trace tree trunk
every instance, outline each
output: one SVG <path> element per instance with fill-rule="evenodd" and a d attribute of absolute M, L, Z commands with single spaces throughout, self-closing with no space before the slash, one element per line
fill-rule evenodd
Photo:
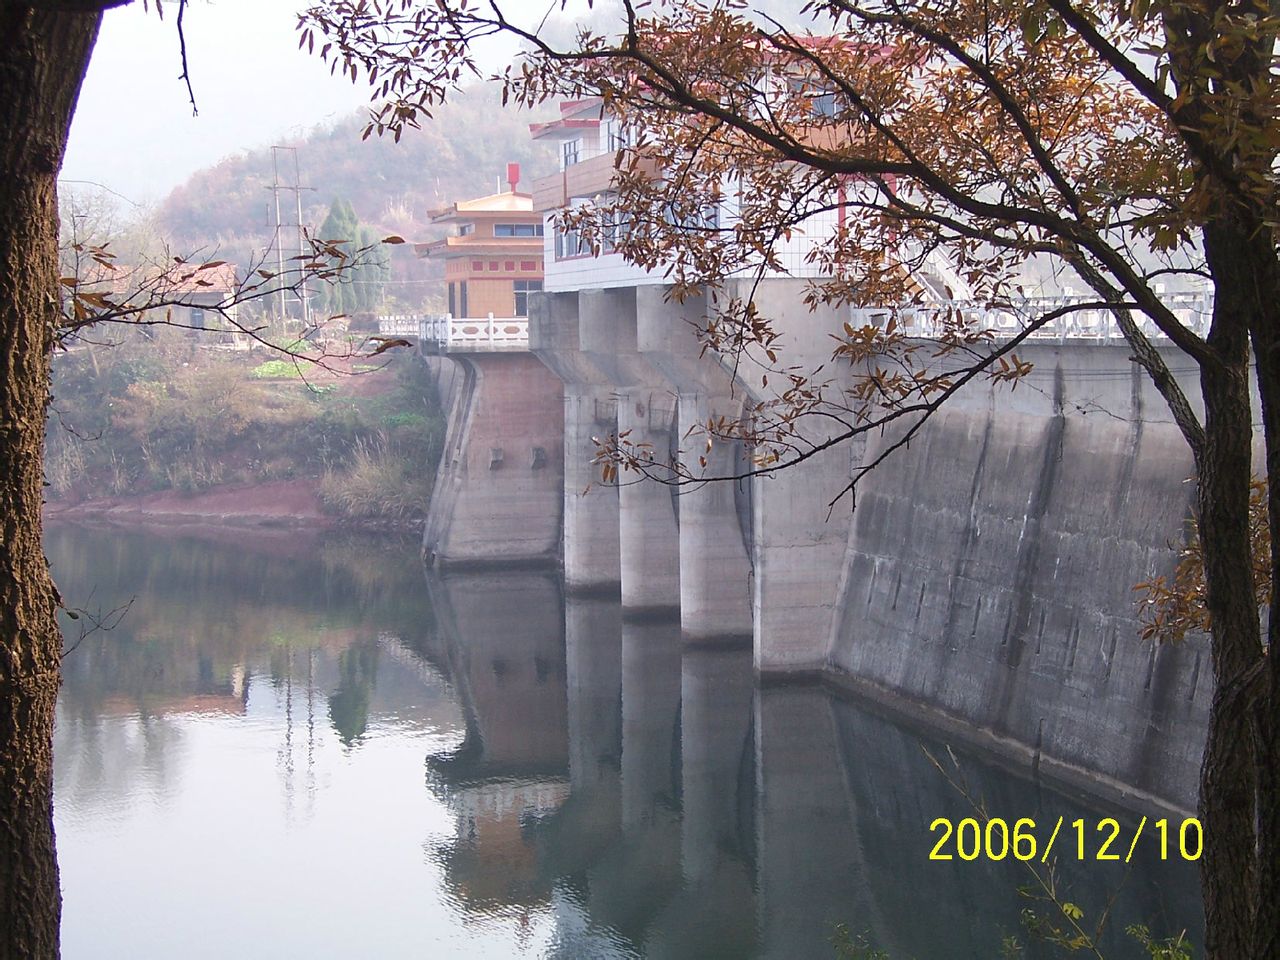
<path fill-rule="evenodd" d="M 1277 644 L 1280 639 L 1280 604 L 1273 602 L 1269 612 L 1267 648 L 1255 682 L 1254 735 L 1258 750 L 1257 765 L 1259 773 L 1257 819 L 1259 868 L 1254 953 L 1270 960 L 1280 960 L 1280 673 L 1277 669 Z M 1261 295 L 1250 324 L 1265 443 L 1269 520 L 1271 539 L 1270 574 L 1273 596 L 1280 597 L 1280 294 Z M 1255 278 L 1252 291 L 1280 291 L 1280 271 L 1270 230 L 1258 225 L 1251 231 L 1249 267 Z"/>
<path fill-rule="evenodd" d="M 58 600 L 41 547 L 42 460 L 52 338 L 59 316 L 56 177 L 64 152 L 67 130 L 98 27 L 101 14 L 54 13 L 0 0 L 0 247 L 0 959 L 57 957 L 60 897 L 52 823 L 52 728 L 59 677 L 61 639 L 55 615 Z"/>
<path fill-rule="evenodd" d="M 1232 363 L 1227 371 L 1202 375 L 1206 407 L 1206 442 L 1199 473 L 1199 521 L 1204 558 L 1208 605 L 1212 623 L 1212 662 L 1215 681 L 1201 779 L 1199 814 L 1206 839 L 1201 867 L 1206 923 L 1206 956 L 1211 960 L 1243 960 L 1254 957 L 1250 947 L 1257 873 L 1254 814 L 1258 779 L 1247 678 L 1260 644 L 1257 608 L 1249 563 L 1248 501 L 1250 476 L 1248 384 L 1245 365 Z"/>
<path fill-rule="evenodd" d="M 1211 960 L 1274 960 L 1259 922 L 1270 907 L 1260 898 L 1261 886 L 1274 872 L 1275 851 L 1264 846 L 1258 818 L 1272 775 L 1262 767 L 1271 748 L 1258 734 L 1265 657 L 1252 574 L 1248 499 L 1252 468 L 1252 418 L 1249 381 L 1249 335 L 1252 328 L 1274 321 L 1277 273 L 1274 254 L 1261 246 L 1269 236 L 1237 215 L 1225 214 L 1205 227 L 1205 250 L 1217 289 L 1210 341 L 1218 360 L 1202 365 L 1201 380 L 1205 405 L 1205 446 L 1198 463 L 1200 526 L 1211 629 L 1214 688 L 1201 781 L 1200 814 L 1206 840 L 1201 867 L 1206 919 L 1206 955 Z M 1274 416 L 1280 396 L 1264 391 L 1264 406 Z M 1280 439 L 1263 417 L 1268 450 Z"/>

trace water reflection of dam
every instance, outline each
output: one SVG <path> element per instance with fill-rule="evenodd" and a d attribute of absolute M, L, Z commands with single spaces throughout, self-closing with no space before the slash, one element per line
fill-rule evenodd
<path fill-rule="evenodd" d="M 930 860 L 932 819 L 973 816 L 972 807 L 935 769 L 922 747 L 951 765 L 946 745 L 808 684 L 757 685 L 748 645 L 686 643 L 678 621 L 659 608 L 624 616 L 619 598 L 563 596 L 557 579 L 532 572 L 453 573 L 429 581 L 439 629 L 432 655 L 446 666 L 466 716 L 466 737 L 455 750 L 428 758 L 430 784 L 450 799 L 456 833 L 435 852 L 456 899 L 467 910 L 520 917 L 537 908 L 553 910 L 557 929 L 552 957 L 786 958 L 831 957 L 834 926 L 842 922 L 896 956 L 923 959 L 997 956 L 1003 936 L 1021 935 L 1020 911 L 1037 904 L 1017 892 L 1034 879 L 1022 864 Z M 1133 866 L 1059 863 L 1057 882 L 1093 921 L 1114 893 L 1109 941 L 1118 947 L 1125 924 L 1141 922 L 1166 935 L 1188 927 L 1196 941 L 1200 912 L 1194 865 L 1159 861 L 1155 851 L 1139 847 Z M 1132 826 L 1116 809 L 1100 810 L 960 753 L 951 774 L 996 817 L 1037 819 L 1118 817 L 1131 836 Z"/>

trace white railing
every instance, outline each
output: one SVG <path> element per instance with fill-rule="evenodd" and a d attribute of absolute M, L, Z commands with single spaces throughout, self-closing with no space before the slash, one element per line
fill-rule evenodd
<path fill-rule="evenodd" d="M 420 327 L 423 317 L 416 315 L 391 315 L 378 317 L 378 333 L 383 336 L 406 337 L 420 337 Z"/>
<path fill-rule="evenodd" d="M 855 326 L 870 325 L 883 326 L 893 317 L 901 331 L 909 335 L 929 338 L 941 336 L 959 317 L 967 328 L 993 331 L 1000 340 L 1016 336 L 1041 317 L 1056 311 L 1065 311 L 1029 336 L 1034 340 L 1081 341 L 1104 344 L 1123 342 L 1123 336 L 1111 309 L 1081 306 L 1099 301 L 1097 297 L 1040 297 L 998 304 L 968 300 L 931 301 L 894 307 L 851 308 L 851 321 Z M 1207 332 L 1213 309 L 1212 294 L 1189 292 L 1161 295 L 1162 302 L 1184 326 L 1200 336 Z M 1132 315 L 1141 330 L 1151 339 L 1164 339 L 1164 335 L 1147 316 L 1134 310 Z"/>
<path fill-rule="evenodd" d="M 526 317 L 496 318 L 490 314 L 482 318 L 459 318 L 448 315 L 421 319 L 418 334 L 426 347 L 446 352 L 450 351 L 529 350 L 529 322 Z"/>

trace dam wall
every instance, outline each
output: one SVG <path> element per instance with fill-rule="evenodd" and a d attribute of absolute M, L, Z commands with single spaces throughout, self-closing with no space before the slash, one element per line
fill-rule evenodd
<path fill-rule="evenodd" d="M 600 438 L 620 432 L 651 446 L 658 461 L 673 451 L 694 462 L 698 423 L 743 415 L 761 397 L 760 366 L 729 366 L 701 348 L 691 329 L 709 308 L 695 297 L 678 304 L 655 285 L 542 296 L 531 311 L 531 350 L 564 381 L 563 567 L 570 594 L 620 593 L 625 632 L 676 622 L 685 647 L 752 646 L 754 668 L 763 680 L 801 677 L 833 682 L 1037 770 L 1144 807 L 1190 809 L 1195 803 L 1212 676 L 1203 637 L 1163 647 L 1141 640 L 1133 585 L 1172 569 L 1190 517 L 1192 462 L 1166 408 L 1124 347 L 1081 338 L 1027 343 L 1018 352 L 1034 369 L 1014 387 L 975 382 L 947 403 L 922 430 L 860 483 L 855 503 L 837 497 L 859 464 L 870 462 L 902 436 L 890 430 L 838 445 L 794 468 L 733 483 L 670 487 L 651 482 L 602 485 L 590 459 Z M 787 361 L 807 370 L 830 361 L 831 339 L 843 314 L 804 306 L 802 281 L 777 280 L 753 292 L 762 313 L 773 318 Z M 708 473 L 740 471 L 747 463 L 741 450 L 719 444 L 709 454 Z M 1166 357 L 1194 403 L 1200 392 L 1190 364 L 1173 351 Z"/>
<path fill-rule="evenodd" d="M 1188 809 L 1194 808 L 1212 681 L 1205 638 L 1165 646 L 1141 639 L 1134 585 L 1170 570 L 1186 534 L 1194 491 L 1190 453 L 1160 400 L 1120 347 L 1065 343 L 1033 347 L 1023 353 L 1036 367 L 1016 390 L 979 388 L 947 405 L 911 443 L 875 470 L 860 487 L 846 557 L 839 617 L 821 655 L 824 669 L 871 694 L 920 712 L 1065 778 Z M 875 457 L 896 435 L 871 438 L 865 456 Z"/>

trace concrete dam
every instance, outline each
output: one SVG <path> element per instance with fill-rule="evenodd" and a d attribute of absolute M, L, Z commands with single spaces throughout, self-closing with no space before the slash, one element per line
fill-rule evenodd
<path fill-rule="evenodd" d="M 1172 570 L 1190 516 L 1192 460 L 1164 405 L 1121 343 L 1071 329 L 1018 350 L 1035 368 L 1015 389 L 974 383 L 953 397 L 913 440 L 860 482 L 856 504 L 829 501 L 896 436 L 874 433 L 770 477 L 676 488 L 652 482 L 603 485 L 592 459 L 598 438 L 623 431 L 662 454 L 679 448 L 691 427 L 714 415 L 736 417 L 755 397 L 727 366 L 701 351 L 689 325 L 707 312 L 705 303 L 672 303 L 659 283 L 541 295 L 531 300 L 527 343 L 499 347 L 492 339 L 424 338 L 453 412 L 424 543 L 425 555 L 441 569 L 528 563 L 560 566 L 568 596 L 621 596 L 623 627 L 674 633 L 685 651 L 750 648 L 758 683 L 805 681 L 839 685 L 949 737 L 989 749 L 1009 762 L 1138 809 L 1194 809 L 1211 685 L 1207 646 L 1200 637 L 1162 647 L 1141 639 L 1133 584 Z M 802 281 L 772 280 L 755 293 L 761 312 L 776 319 L 789 362 L 811 368 L 831 359 L 826 333 L 845 318 L 832 309 L 810 312 L 801 302 Z M 708 473 L 734 472 L 742 453 L 719 443 L 709 456 Z M 1199 391 L 1188 362 L 1166 357 L 1191 398 Z"/>

